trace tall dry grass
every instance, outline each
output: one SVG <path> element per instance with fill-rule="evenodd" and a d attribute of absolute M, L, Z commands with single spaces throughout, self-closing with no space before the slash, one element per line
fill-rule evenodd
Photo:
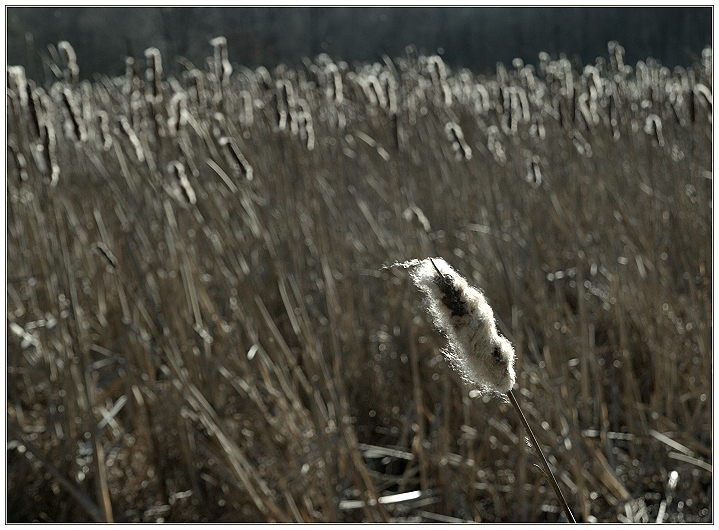
<path fill-rule="evenodd" d="M 383 270 L 381 266 L 413 257 L 443 256 L 458 272 L 483 289 L 517 354 L 517 396 L 576 516 L 581 521 L 703 521 L 712 519 L 712 120 L 711 49 L 699 64 L 671 71 L 654 61 L 625 66 L 621 47 L 611 42 L 608 56 L 587 67 L 542 54 L 537 68 L 516 61 L 490 78 L 448 68 L 438 57 L 408 56 L 353 68 L 322 55 L 301 70 L 230 68 L 219 39 L 207 70 L 188 64 L 181 78 L 165 78 L 157 50 L 129 59 L 126 77 L 80 82 L 68 44 L 46 61 L 45 83 L 26 80 L 21 69 L 9 68 L 7 96 L 7 521 L 558 521 L 563 515 L 528 451 L 516 450 L 525 432 L 506 404 L 476 395 L 441 359 L 442 338 L 433 328 L 404 272 Z"/>

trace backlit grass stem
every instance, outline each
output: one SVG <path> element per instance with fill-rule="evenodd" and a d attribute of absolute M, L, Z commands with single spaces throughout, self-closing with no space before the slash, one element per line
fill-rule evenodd
<path fill-rule="evenodd" d="M 545 456 L 521 408 L 512 391 L 510 389 L 506 394 L 517 413 L 529 437 L 531 442 L 535 449 L 543 466 L 544 474 L 552 487 L 570 523 L 577 523 L 566 501 L 549 466 Z"/>

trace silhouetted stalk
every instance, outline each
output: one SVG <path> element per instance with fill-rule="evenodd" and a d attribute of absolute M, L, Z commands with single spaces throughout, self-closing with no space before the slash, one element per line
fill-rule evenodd
<path fill-rule="evenodd" d="M 566 501 L 550 468 L 542 450 L 523 412 L 512 391 L 510 389 L 506 394 L 517 412 L 541 461 L 544 469 L 544 474 L 552 487 L 570 523 L 577 523 Z"/>

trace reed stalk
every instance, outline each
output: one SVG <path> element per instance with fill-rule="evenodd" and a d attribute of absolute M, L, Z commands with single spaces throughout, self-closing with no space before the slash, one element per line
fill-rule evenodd
<path fill-rule="evenodd" d="M 547 461 L 543 451 L 532 430 L 516 398 L 510 389 L 506 394 L 517 413 L 530 439 L 530 440 L 538 455 L 543 467 L 543 473 L 549 482 L 556 495 L 569 522 L 577 523 L 566 501 L 552 472 Z"/>

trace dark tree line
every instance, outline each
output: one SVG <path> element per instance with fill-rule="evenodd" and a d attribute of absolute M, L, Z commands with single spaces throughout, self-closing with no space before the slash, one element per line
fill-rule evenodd
<path fill-rule="evenodd" d="M 270 8 L 140 7 L 44 8 L 7 8 L 7 62 L 25 66 L 30 77 L 41 80 L 45 76 L 40 55 L 49 56 L 48 46 L 63 40 L 69 41 L 77 52 L 82 77 L 90 77 L 96 73 L 118 75 L 124 72 L 124 57 L 132 52 L 140 56 L 147 47 L 156 46 L 166 59 L 165 69 L 169 72 L 180 68 L 174 58 L 182 56 L 202 68 L 210 50 L 209 39 L 221 34 L 227 38 L 230 61 L 253 68 L 262 65 L 272 66 L 282 63 L 298 67 L 303 58 L 325 53 L 348 62 L 381 60 L 382 53 L 394 57 L 403 55 L 407 45 L 415 45 L 421 53 L 439 53 L 450 67 L 466 67 L 477 72 L 493 72 L 497 62 L 509 63 L 517 57 L 528 63 L 536 63 L 538 52 L 544 51 L 555 57 L 562 53 L 585 64 L 606 53 L 607 41 L 616 40 L 626 48 L 628 65 L 652 56 L 668 67 L 692 64 L 712 39 L 712 7 L 684 8 L 575 8 L 504 7 L 486 8 L 464 7 L 391 8 L 315 7 Z"/>

